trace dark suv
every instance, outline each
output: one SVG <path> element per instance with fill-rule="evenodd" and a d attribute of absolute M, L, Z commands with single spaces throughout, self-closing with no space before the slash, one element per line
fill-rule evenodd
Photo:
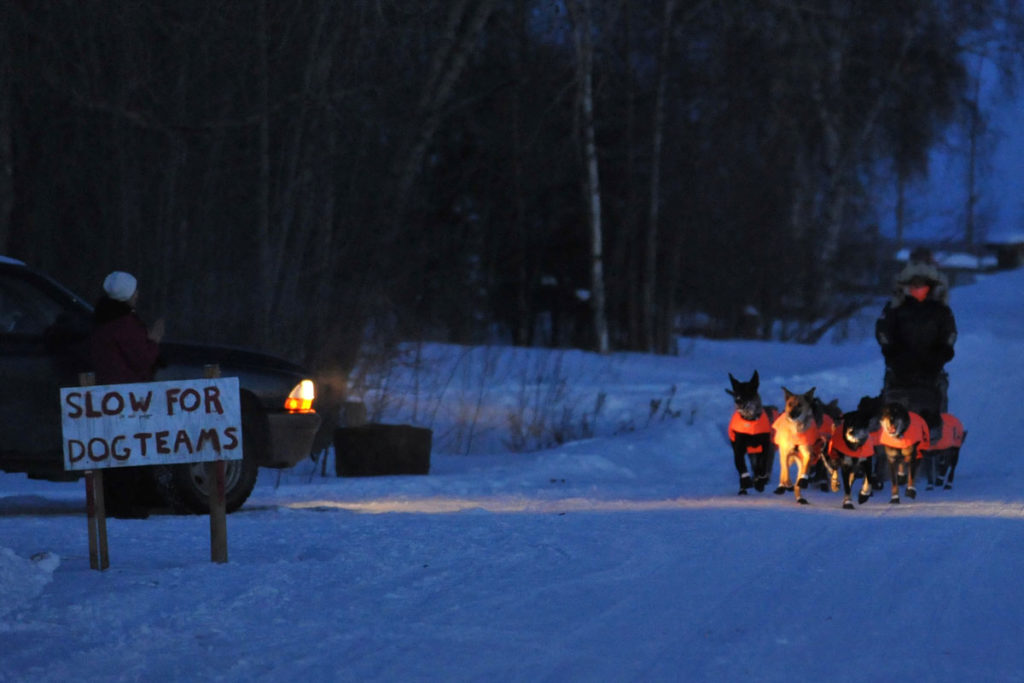
<path fill-rule="evenodd" d="M 91 327 L 92 306 L 49 277 L 14 259 L 0 256 L 0 470 L 27 473 L 29 477 L 64 481 L 82 476 L 80 472 L 66 472 L 63 463 L 59 387 L 79 385 L 79 373 L 90 370 L 80 350 Z M 154 381 L 201 378 L 206 365 L 217 364 L 223 377 L 238 377 L 241 399 L 244 458 L 226 462 L 226 492 L 228 512 L 239 508 L 254 489 L 259 467 L 289 468 L 310 455 L 321 420 L 312 407 L 314 387 L 304 369 L 274 356 L 241 349 L 166 342 L 161 344 L 161 362 Z M 169 507 L 178 512 L 204 512 L 208 511 L 205 469 L 201 463 L 138 468 L 142 474 L 137 479 L 154 507 Z"/>

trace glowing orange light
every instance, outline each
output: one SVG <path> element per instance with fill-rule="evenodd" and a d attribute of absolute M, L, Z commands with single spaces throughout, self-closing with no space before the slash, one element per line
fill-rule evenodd
<path fill-rule="evenodd" d="M 286 400 L 284 406 L 286 411 L 294 413 L 308 413 L 315 412 L 312 407 L 313 402 L 315 398 L 315 387 L 311 380 L 305 379 L 293 388 Z"/>

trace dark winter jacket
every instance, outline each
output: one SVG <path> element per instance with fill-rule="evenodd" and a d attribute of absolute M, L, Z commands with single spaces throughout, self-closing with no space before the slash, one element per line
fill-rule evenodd
<path fill-rule="evenodd" d="M 152 381 L 159 353 L 159 345 L 148 337 L 148 329 L 129 304 L 104 297 L 96 305 L 94 317 L 95 326 L 89 340 L 90 357 L 98 385 Z"/>
<path fill-rule="evenodd" d="M 954 316 L 948 304 L 949 291 L 947 279 L 932 262 L 912 261 L 905 266 L 896 279 L 896 292 L 890 302 L 886 304 L 876 324 L 876 336 L 888 368 L 899 382 L 929 383 L 942 372 L 944 365 L 953 358 L 957 331 Z M 913 281 L 925 282 L 929 287 L 928 295 L 923 302 L 904 293 L 904 286 Z"/>
<path fill-rule="evenodd" d="M 953 358 L 957 331 L 953 314 L 948 305 L 934 299 L 926 299 L 922 302 L 908 296 L 897 305 L 887 304 L 876 324 L 876 337 L 880 345 L 887 367 L 900 377 L 933 377 L 942 371 L 944 365 Z"/>

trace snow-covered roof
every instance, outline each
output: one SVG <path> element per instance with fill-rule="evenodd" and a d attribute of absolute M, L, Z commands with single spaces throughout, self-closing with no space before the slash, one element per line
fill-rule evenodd
<path fill-rule="evenodd" d="M 998 233 L 990 234 L 987 238 L 986 243 L 992 245 L 1017 244 L 1024 244 L 1024 231 L 1018 230 L 1007 230 Z"/>
<path fill-rule="evenodd" d="M 977 255 L 969 252 L 955 251 L 933 251 L 933 257 L 937 266 L 943 269 L 972 270 L 982 270 L 997 267 L 997 257 L 992 254 Z M 903 248 L 896 253 L 896 260 L 902 262 L 908 261 L 911 249 Z"/>

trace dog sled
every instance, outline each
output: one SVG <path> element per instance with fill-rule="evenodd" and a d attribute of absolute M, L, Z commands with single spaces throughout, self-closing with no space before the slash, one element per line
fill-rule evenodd
<path fill-rule="evenodd" d="M 885 375 L 882 394 L 885 403 L 896 402 L 927 419 L 927 414 L 931 413 L 940 415 L 947 411 L 948 399 L 947 395 L 948 387 L 948 376 L 943 370 L 933 376 L 898 376 L 890 370 Z"/>
<path fill-rule="evenodd" d="M 947 408 L 948 404 L 948 374 L 942 370 L 933 376 L 923 376 L 901 377 L 889 370 L 885 374 L 882 396 L 885 403 L 896 402 L 922 417 L 928 425 L 930 442 L 937 445 L 949 436 L 944 433 L 944 424 L 949 431 Z M 943 477 L 951 465 L 948 461 L 950 455 L 944 449 L 925 451 L 922 466 L 929 488 L 943 485 Z"/>

